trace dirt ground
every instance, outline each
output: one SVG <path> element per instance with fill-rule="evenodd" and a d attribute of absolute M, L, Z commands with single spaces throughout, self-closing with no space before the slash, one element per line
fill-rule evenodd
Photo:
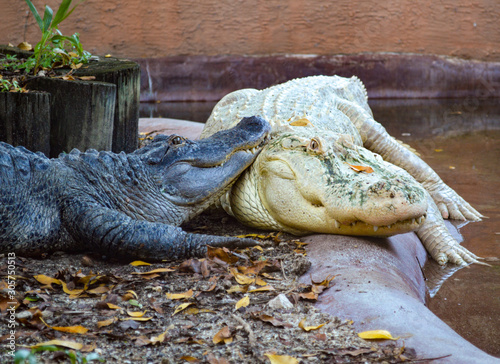
<path fill-rule="evenodd" d="M 204 258 L 147 265 L 131 265 L 133 258 L 128 262 L 119 262 L 92 255 L 56 253 L 39 260 L 16 257 L 14 271 L 7 252 L 0 259 L 0 340 L 2 344 L 0 362 L 13 362 L 9 343 L 15 342 L 16 350 L 49 342 L 58 345 L 31 350 L 39 363 L 70 362 L 82 363 L 99 359 L 108 363 L 344 363 L 401 362 L 414 358 L 413 351 L 405 347 L 401 340 L 382 346 L 373 341 L 359 338 L 350 320 L 342 320 L 320 312 L 312 306 L 322 290 L 335 284 L 335 277 L 326 277 L 321 281 L 306 285 L 298 283 L 298 277 L 306 272 L 310 264 L 305 255 L 304 247 L 296 237 L 285 235 L 259 235 L 260 247 L 248 248 L 235 254 L 223 249 L 214 249 Z M 190 231 L 236 235 L 253 233 L 264 234 L 247 228 L 221 213 L 212 211 L 197 218 L 184 228 Z M 14 297 L 9 297 L 9 274 L 15 276 Z M 14 339 L 8 327 L 15 316 Z M 16 312 L 8 310 L 13 301 Z"/>

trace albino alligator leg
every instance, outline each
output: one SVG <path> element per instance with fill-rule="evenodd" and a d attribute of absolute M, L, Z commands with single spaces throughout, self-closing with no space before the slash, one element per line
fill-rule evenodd
<path fill-rule="evenodd" d="M 372 151 L 381 155 L 383 159 L 400 167 L 408 171 L 417 181 L 421 183 L 431 195 L 439 210 L 443 218 L 448 219 L 479 221 L 483 216 L 471 206 L 451 188 L 445 184 L 437 174 L 425 162 L 412 152 L 402 145 L 395 139 L 389 135 L 383 126 L 371 118 L 368 119 L 356 125 L 361 128 L 361 135 L 365 138 L 364 146 Z"/>
<path fill-rule="evenodd" d="M 475 263 L 483 264 L 478 261 L 478 257 L 459 244 L 451 235 L 445 225 L 437 206 L 429 194 L 428 199 L 428 204 L 427 217 L 424 223 L 416 232 L 426 249 L 435 260 L 442 266 L 448 262 L 460 265 Z"/>

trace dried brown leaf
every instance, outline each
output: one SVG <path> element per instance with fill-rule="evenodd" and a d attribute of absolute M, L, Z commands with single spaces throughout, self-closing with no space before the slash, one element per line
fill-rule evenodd
<path fill-rule="evenodd" d="M 213 341 L 214 344 L 218 344 L 223 342 L 226 344 L 228 344 L 232 342 L 232 334 L 230 328 L 227 326 L 225 326 L 214 336 Z"/>
<path fill-rule="evenodd" d="M 350 168 L 357 172 L 360 172 L 373 173 L 373 171 L 372 167 L 368 166 L 364 166 L 354 165 L 348 164 Z"/>
<path fill-rule="evenodd" d="M 247 307 L 249 305 L 250 301 L 250 297 L 249 296 L 245 296 L 237 302 L 235 306 L 236 311 L 237 310 L 242 307 Z"/>
<path fill-rule="evenodd" d="M 193 290 L 191 289 L 187 291 L 182 293 L 166 293 L 166 297 L 169 299 L 174 300 L 190 298 L 193 296 Z"/>
<path fill-rule="evenodd" d="M 315 326 L 305 326 L 306 317 L 299 322 L 298 327 L 308 332 L 312 330 L 316 330 L 324 326 L 326 323 Z"/>
<path fill-rule="evenodd" d="M 226 248 L 216 248 L 209 246 L 207 248 L 207 254 L 206 254 L 209 259 L 212 259 L 216 257 L 224 262 L 229 264 L 233 264 L 237 262 L 239 258 L 233 254 Z"/>

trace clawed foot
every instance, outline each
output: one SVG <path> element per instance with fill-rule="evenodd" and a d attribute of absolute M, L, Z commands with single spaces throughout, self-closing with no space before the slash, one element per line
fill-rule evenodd
<path fill-rule="evenodd" d="M 483 216 L 453 190 L 448 186 L 444 184 L 440 184 L 437 188 L 432 187 L 428 188 L 429 191 L 441 214 L 444 219 L 453 219 L 465 221 L 465 220 L 474 221 L 480 221 Z"/>
<path fill-rule="evenodd" d="M 451 236 L 447 236 L 445 240 L 442 244 L 437 245 L 433 251 L 428 251 L 431 255 L 440 265 L 444 265 L 448 263 L 459 265 L 468 265 L 474 263 L 485 265 L 489 265 L 478 260 L 483 258 L 481 258 L 472 253 L 462 246 L 457 243 Z"/>

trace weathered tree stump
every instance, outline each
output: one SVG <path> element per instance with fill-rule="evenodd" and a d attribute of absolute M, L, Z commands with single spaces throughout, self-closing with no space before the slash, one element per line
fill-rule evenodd
<path fill-rule="evenodd" d="M 106 58 L 101 57 L 99 62 L 93 62 L 78 69 L 75 73 L 76 76 L 95 76 L 97 81 L 106 82 L 116 85 L 117 89 L 114 118 L 112 150 L 117 153 L 121 151 L 131 152 L 138 148 L 138 128 L 139 114 L 140 92 L 140 66 L 135 62 L 126 59 Z"/>
<path fill-rule="evenodd" d="M 116 95 L 116 85 L 102 82 L 76 81 L 66 81 L 61 79 L 45 77 L 38 77 L 28 82 L 28 89 L 33 90 L 46 91 L 51 94 L 50 112 L 50 157 L 56 157 L 63 152 L 69 152 L 74 148 L 85 150 L 91 148 L 99 150 L 112 150 L 113 125 Z"/>
<path fill-rule="evenodd" d="M 29 80 L 27 88 L 31 90 L 47 91 L 51 94 L 50 101 L 50 134 L 50 156 L 55 157 L 61 152 L 68 152 L 74 148 L 85 150 L 89 148 L 119 152 L 123 151 L 130 152 L 138 148 L 138 132 L 140 89 L 140 68 L 138 64 L 132 61 L 113 58 L 107 58 L 101 57 L 98 62 L 91 62 L 73 73 L 77 76 L 95 76 L 95 81 L 72 81 L 46 77 L 37 77 Z M 0 140 L 6 141 L 14 140 L 11 134 L 16 127 L 14 125 L 20 123 L 19 118 L 20 112 L 18 105 L 0 107 L 0 118 L 2 122 L 4 133 L 0 135 Z M 13 47 L 0 46 L 0 52 L 6 54 L 18 54 L 20 58 L 29 56 L 30 52 L 25 52 Z M 41 147 L 29 143 L 25 138 L 21 144 L 32 150 Z M 16 109 L 16 119 L 7 116 L 6 111 Z M 21 117 L 26 119 L 26 122 L 39 123 L 34 118 L 30 119 L 23 114 Z M 36 133 L 27 139 L 34 140 L 39 138 Z M 62 75 L 70 70 L 57 70 Z M 21 106 L 30 110 L 31 106 Z M 38 127 L 33 126 L 33 131 Z"/>
<path fill-rule="evenodd" d="M 50 93 L 44 92 L 16 93 L 6 92 L 0 92 L 0 140 L 8 143 L 14 146 L 24 146 L 33 151 L 42 151 L 46 156 L 50 156 L 50 140 L 49 136 L 50 130 L 50 101 L 51 97 Z"/>

